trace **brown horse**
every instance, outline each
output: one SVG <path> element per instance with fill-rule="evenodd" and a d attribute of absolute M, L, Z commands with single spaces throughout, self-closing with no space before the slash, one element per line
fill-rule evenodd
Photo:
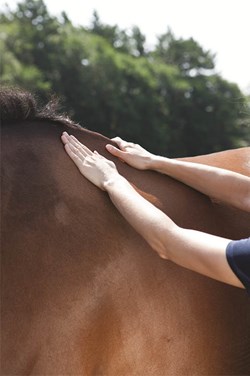
<path fill-rule="evenodd" d="M 160 259 L 118 213 L 109 201 L 108 196 L 83 178 L 64 151 L 60 138 L 65 129 L 89 147 L 114 160 L 120 172 L 149 200 L 168 214 L 179 225 L 235 239 L 249 236 L 250 214 L 225 206 L 170 178 L 154 172 L 136 170 L 107 154 L 104 147 L 110 140 L 98 134 L 70 125 L 70 121 L 44 111 L 37 112 L 34 101 L 29 94 L 1 93 L 3 126 L 2 131 L 2 245 L 1 249 L 2 271 L 1 301 L 2 305 L 2 356 L 1 369 L 3 375 L 75 375 L 135 376 L 229 375 L 250 375 L 250 303 L 245 291 L 207 278 Z M 249 175 L 250 147 L 187 159 L 193 161 L 219 166 Z"/>

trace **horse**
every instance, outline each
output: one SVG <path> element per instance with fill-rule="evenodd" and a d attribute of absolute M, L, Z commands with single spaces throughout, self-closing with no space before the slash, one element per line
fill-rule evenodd
<path fill-rule="evenodd" d="M 136 170 L 106 152 L 105 144 L 113 142 L 102 135 L 80 127 L 64 116 L 56 114 L 52 104 L 41 110 L 30 93 L 12 90 L 1 91 L 2 143 L 1 184 L 2 206 L 1 246 L 2 282 L 1 292 L 2 356 L 1 369 L 3 375 L 71 375 L 136 376 L 217 375 L 250 375 L 250 309 L 249 298 L 244 290 L 224 284 L 175 265 L 169 261 L 161 259 L 121 216 L 113 206 L 107 195 L 82 177 L 64 150 L 60 138 L 63 131 L 72 134 L 89 147 L 115 162 L 119 171 L 141 195 L 170 216 L 178 225 L 234 239 L 249 237 L 250 214 L 222 204 L 173 179 L 156 172 Z M 249 176 L 250 164 L 250 148 L 242 148 L 182 159 L 229 169 Z"/>

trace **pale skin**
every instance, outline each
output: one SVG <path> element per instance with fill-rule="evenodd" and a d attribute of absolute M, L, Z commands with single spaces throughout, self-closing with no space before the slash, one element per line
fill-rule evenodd
<path fill-rule="evenodd" d="M 165 214 L 137 193 L 127 180 L 119 174 L 114 163 L 100 155 L 95 151 L 93 152 L 75 138 L 64 132 L 61 138 L 67 153 L 79 169 L 80 173 L 98 187 L 107 192 L 111 200 L 121 214 L 163 259 L 167 259 L 179 265 L 230 285 L 243 288 L 242 284 L 228 264 L 226 257 L 226 248 L 231 239 L 219 237 L 193 230 L 181 228 L 177 225 Z M 109 152 L 135 168 L 143 170 L 150 169 L 166 174 L 188 185 L 213 198 L 250 212 L 250 178 L 242 175 L 221 169 L 199 164 L 179 161 L 153 155 L 138 145 L 124 141 L 120 137 L 112 139 L 120 149 L 108 144 L 106 147 Z"/>

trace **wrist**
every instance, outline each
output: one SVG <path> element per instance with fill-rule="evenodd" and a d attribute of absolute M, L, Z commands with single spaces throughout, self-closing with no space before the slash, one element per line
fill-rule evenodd
<path fill-rule="evenodd" d="M 153 157 L 150 164 L 150 169 L 157 171 L 161 173 L 167 173 L 168 166 L 172 165 L 173 164 L 173 160 L 170 159 L 165 157 L 159 156 L 153 156 Z"/>
<path fill-rule="evenodd" d="M 146 158 L 144 164 L 145 162 L 145 169 L 150 170 L 157 170 L 160 164 L 163 157 L 156 155 L 152 154 Z"/>
<path fill-rule="evenodd" d="M 120 185 L 124 183 L 124 181 L 127 181 L 118 173 L 114 175 L 113 175 L 103 182 L 103 190 L 107 191 L 108 192 L 114 187 L 118 185 Z"/>

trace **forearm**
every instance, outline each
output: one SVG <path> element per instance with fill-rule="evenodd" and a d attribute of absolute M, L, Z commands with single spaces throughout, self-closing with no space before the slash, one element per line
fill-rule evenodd
<path fill-rule="evenodd" d="M 207 195 L 210 197 L 244 210 L 246 211 L 250 211 L 250 178 L 240 174 L 226 170 L 201 164 L 181 161 L 156 156 L 151 162 L 150 168 L 162 173 L 170 176 L 182 182 Z"/>
<path fill-rule="evenodd" d="M 113 203 L 121 214 L 131 225 L 149 244 L 158 254 L 162 258 L 171 260 L 177 264 L 210 277 L 216 279 L 241 287 L 242 285 L 231 270 L 227 262 L 225 254 L 225 250 L 229 240 L 193 230 L 184 229 L 176 225 L 170 218 L 139 195 L 125 179 L 120 176 L 107 182 L 104 187 Z"/>
<path fill-rule="evenodd" d="M 172 243 L 172 239 L 176 236 L 176 231 L 177 227 L 171 219 L 149 202 L 144 199 L 141 195 L 137 193 L 127 180 L 120 176 L 106 183 L 104 187 L 113 203 L 122 215 L 130 224 L 150 245 L 162 258 L 167 258 L 166 249 L 166 239 L 168 244 Z"/>
<path fill-rule="evenodd" d="M 117 137 L 113 139 L 119 147 L 119 149 L 109 144 L 106 146 L 108 151 L 133 167 L 143 170 L 148 169 L 155 170 L 168 175 L 196 189 L 212 198 L 234 206 L 246 211 L 250 211 L 250 178 L 243 175 L 222 169 L 200 164 L 181 161 L 157 156 L 147 151 L 137 144 L 129 143 Z"/>

